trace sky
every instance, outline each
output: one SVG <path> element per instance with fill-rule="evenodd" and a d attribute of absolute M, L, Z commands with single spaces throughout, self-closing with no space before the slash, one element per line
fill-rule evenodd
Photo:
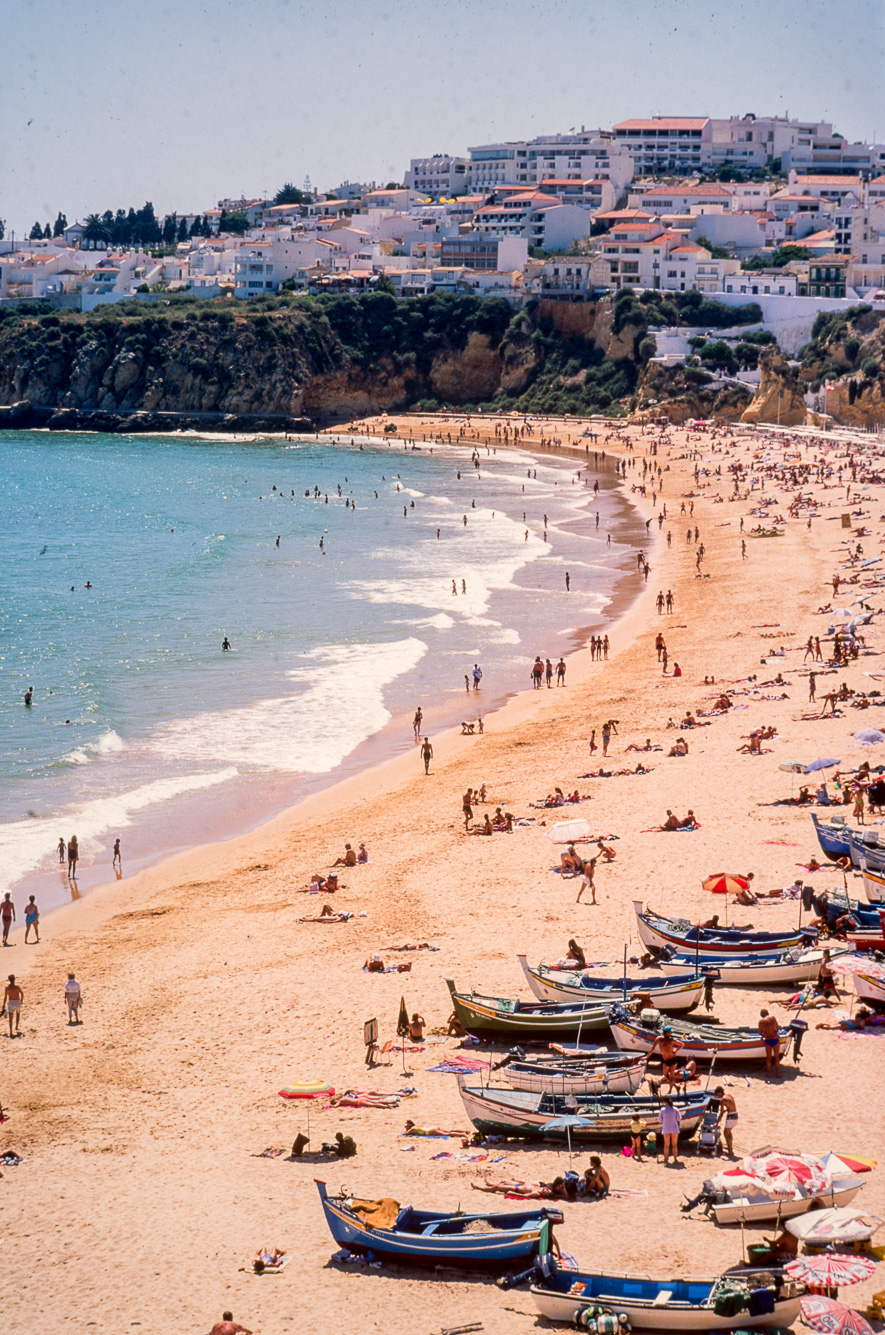
<path fill-rule="evenodd" d="M 610 125 L 622 119 L 652 115 L 784 114 L 831 121 L 848 139 L 885 140 L 885 4 L 880 0 L 731 0 L 608 0 L 410 0 L 327 0 L 320 4 L 289 0 L 150 0 L 7 0 L 3 7 L 3 72 L 0 78 L 0 216 L 17 235 L 40 222 L 152 202 L 159 214 L 201 212 L 223 198 L 271 196 L 286 180 L 327 190 L 344 181 L 401 180 L 411 158 L 439 152 L 463 153 L 473 144 Z"/>

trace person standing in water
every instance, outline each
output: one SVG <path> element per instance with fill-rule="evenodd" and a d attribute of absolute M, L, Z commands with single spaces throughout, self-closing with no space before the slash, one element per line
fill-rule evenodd
<path fill-rule="evenodd" d="M 122 869 L 121 852 L 121 841 L 119 837 L 117 837 L 114 844 L 113 851 L 112 866 L 116 866 L 119 865 Z"/>
<path fill-rule="evenodd" d="M 227 636 L 225 636 L 222 643 L 222 651 L 231 651 L 231 645 L 229 640 Z"/>
<path fill-rule="evenodd" d="M 421 707 L 419 706 L 416 711 L 413 721 L 413 729 L 416 742 L 420 740 L 421 725 L 423 720 L 423 713 Z"/>

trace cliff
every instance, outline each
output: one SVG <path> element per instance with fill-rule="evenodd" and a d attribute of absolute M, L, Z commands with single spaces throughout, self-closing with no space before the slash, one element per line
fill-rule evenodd
<path fill-rule="evenodd" d="M 802 388 L 795 374 L 776 350 L 766 350 L 760 358 L 761 379 L 750 404 L 741 416 L 741 421 L 747 423 L 762 424 L 800 425 L 806 422 L 807 410 Z"/>
<path fill-rule="evenodd" d="M 445 405 L 581 415 L 632 409 L 640 376 L 653 351 L 652 326 L 679 318 L 678 305 L 639 301 L 626 289 L 611 302 L 585 303 L 543 319 L 537 304 L 515 313 L 504 300 L 446 293 L 401 301 L 382 291 L 359 296 L 270 296 L 245 303 L 174 298 L 150 305 L 132 301 L 98 309 L 90 314 L 43 314 L 39 305 L 0 308 L 0 409 L 16 404 L 19 424 L 37 417 L 51 426 L 116 420 L 118 429 L 146 430 L 146 422 L 200 421 L 230 430 L 234 421 L 292 423 L 305 419 L 345 420 L 352 415 Z M 656 396 L 680 399 L 673 412 L 709 416 L 717 401 L 730 410 L 728 396 L 685 396 L 685 385 L 659 382 Z M 715 322 L 718 310 L 708 302 L 705 313 Z M 0 413 L 0 424 L 10 424 L 9 414 Z"/>

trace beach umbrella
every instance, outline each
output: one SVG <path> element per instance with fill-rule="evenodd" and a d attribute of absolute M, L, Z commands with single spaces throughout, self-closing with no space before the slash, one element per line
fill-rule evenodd
<path fill-rule="evenodd" d="M 590 823 L 584 819 L 574 819 L 559 822 L 550 827 L 545 833 L 547 838 L 553 843 L 568 843 L 578 839 L 591 837 L 593 832 Z"/>
<path fill-rule="evenodd" d="M 834 972 L 849 976 L 861 973 L 871 977 L 878 978 L 885 977 L 885 969 L 876 961 L 868 958 L 855 955 L 847 955 L 832 958 L 830 962 Z"/>
<path fill-rule="evenodd" d="M 835 766 L 841 763 L 839 759 L 823 758 L 809 763 L 805 767 L 803 772 L 807 774 L 813 772 L 826 768 Z"/>
<path fill-rule="evenodd" d="M 310 1139 L 310 1104 L 314 1099 L 333 1097 L 336 1089 L 327 1082 L 319 1080 L 313 1081 L 294 1081 L 279 1091 L 279 1096 L 289 1100 L 302 1100 L 306 1102 L 307 1131 L 308 1142 Z"/>
<path fill-rule="evenodd" d="M 571 1129 L 593 1125 L 591 1119 L 575 1114 L 566 1114 L 553 1119 L 543 1124 L 542 1130 L 544 1134 L 555 1135 L 564 1130 L 567 1138 L 569 1155 L 569 1164 L 571 1168 L 572 1156 Z"/>
<path fill-rule="evenodd" d="M 736 893 L 749 887 L 748 877 L 737 874 L 718 873 L 710 876 L 703 881 L 703 888 L 711 893 L 718 894 Z"/>
<path fill-rule="evenodd" d="M 877 1160 L 873 1159 L 837 1153 L 830 1151 L 821 1157 L 820 1163 L 833 1176 L 848 1174 L 849 1175 L 871 1171 L 876 1167 Z"/>
<path fill-rule="evenodd" d="M 861 1314 L 832 1299 L 817 1295 L 812 1294 L 801 1297 L 800 1302 L 803 1322 L 815 1330 L 834 1335 L 846 1335 L 850 1332 L 858 1332 L 862 1335 L 873 1335 L 872 1327 Z"/>
<path fill-rule="evenodd" d="M 873 728 L 864 728 L 853 734 L 854 739 L 860 742 L 864 745 L 877 745 L 885 742 L 885 733 Z"/>
<path fill-rule="evenodd" d="M 858 1283 L 867 1279 L 874 1273 L 875 1263 L 866 1256 L 838 1253 L 826 1253 L 819 1255 L 804 1255 L 788 1263 L 784 1268 L 785 1273 L 794 1279 L 807 1284 L 835 1287 Z"/>
<path fill-rule="evenodd" d="M 817 1246 L 827 1243 L 864 1241 L 870 1239 L 882 1225 L 883 1221 L 880 1217 L 849 1207 L 834 1207 L 785 1221 L 785 1226 L 792 1235 L 805 1242 Z"/>
<path fill-rule="evenodd" d="M 805 773 L 805 762 L 794 760 L 779 764 L 778 768 L 782 771 L 794 773 Z"/>

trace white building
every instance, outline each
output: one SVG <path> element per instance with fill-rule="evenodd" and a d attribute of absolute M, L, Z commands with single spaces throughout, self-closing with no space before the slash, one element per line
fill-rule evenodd
<path fill-rule="evenodd" d="M 797 296 L 797 277 L 795 273 L 782 269 L 736 272 L 727 276 L 722 290 L 727 293 L 736 293 L 751 298 L 767 295 L 788 296 Z"/>
<path fill-rule="evenodd" d="M 496 143 L 470 148 L 469 183 L 471 190 L 488 194 L 500 185 L 521 185 L 527 188 L 538 187 L 543 179 L 589 180 L 600 179 L 610 181 L 619 197 L 633 177 L 633 163 L 629 154 L 608 132 L 583 130 L 578 134 L 542 135 L 532 140 Z"/>
<path fill-rule="evenodd" d="M 325 238 L 306 237 L 302 240 L 279 240 L 248 243 L 237 250 L 234 262 L 234 296 L 239 299 L 246 299 L 267 292 L 275 292 L 287 280 L 301 281 L 307 271 L 317 266 L 331 271 L 343 250 L 337 243 Z"/>
<path fill-rule="evenodd" d="M 730 186 L 713 183 L 706 185 L 675 184 L 671 186 L 659 185 L 645 190 L 639 189 L 631 190 L 628 195 L 628 208 L 640 208 L 659 215 L 703 212 L 708 209 L 716 211 L 731 210 L 734 202 Z"/>
<path fill-rule="evenodd" d="M 549 250 L 560 250 L 578 240 L 589 236 L 591 216 L 585 209 L 572 205 L 560 204 L 556 198 L 539 191 L 526 191 L 509 195 L 499 203 L 483 206 L 474 215 L 475 230 L 484 235 L 523 237 L 530 245 Z"/>
<path fill-rule="evenodd" d="M 469 187 L 469 159 L 445 154 L 436 154 L 429 157 L 411 159 L 409 170 L 406 174 L 404 184 L 411 189 L 436 199 L 443 197 L 454 197 L 466 194 Z"/>

